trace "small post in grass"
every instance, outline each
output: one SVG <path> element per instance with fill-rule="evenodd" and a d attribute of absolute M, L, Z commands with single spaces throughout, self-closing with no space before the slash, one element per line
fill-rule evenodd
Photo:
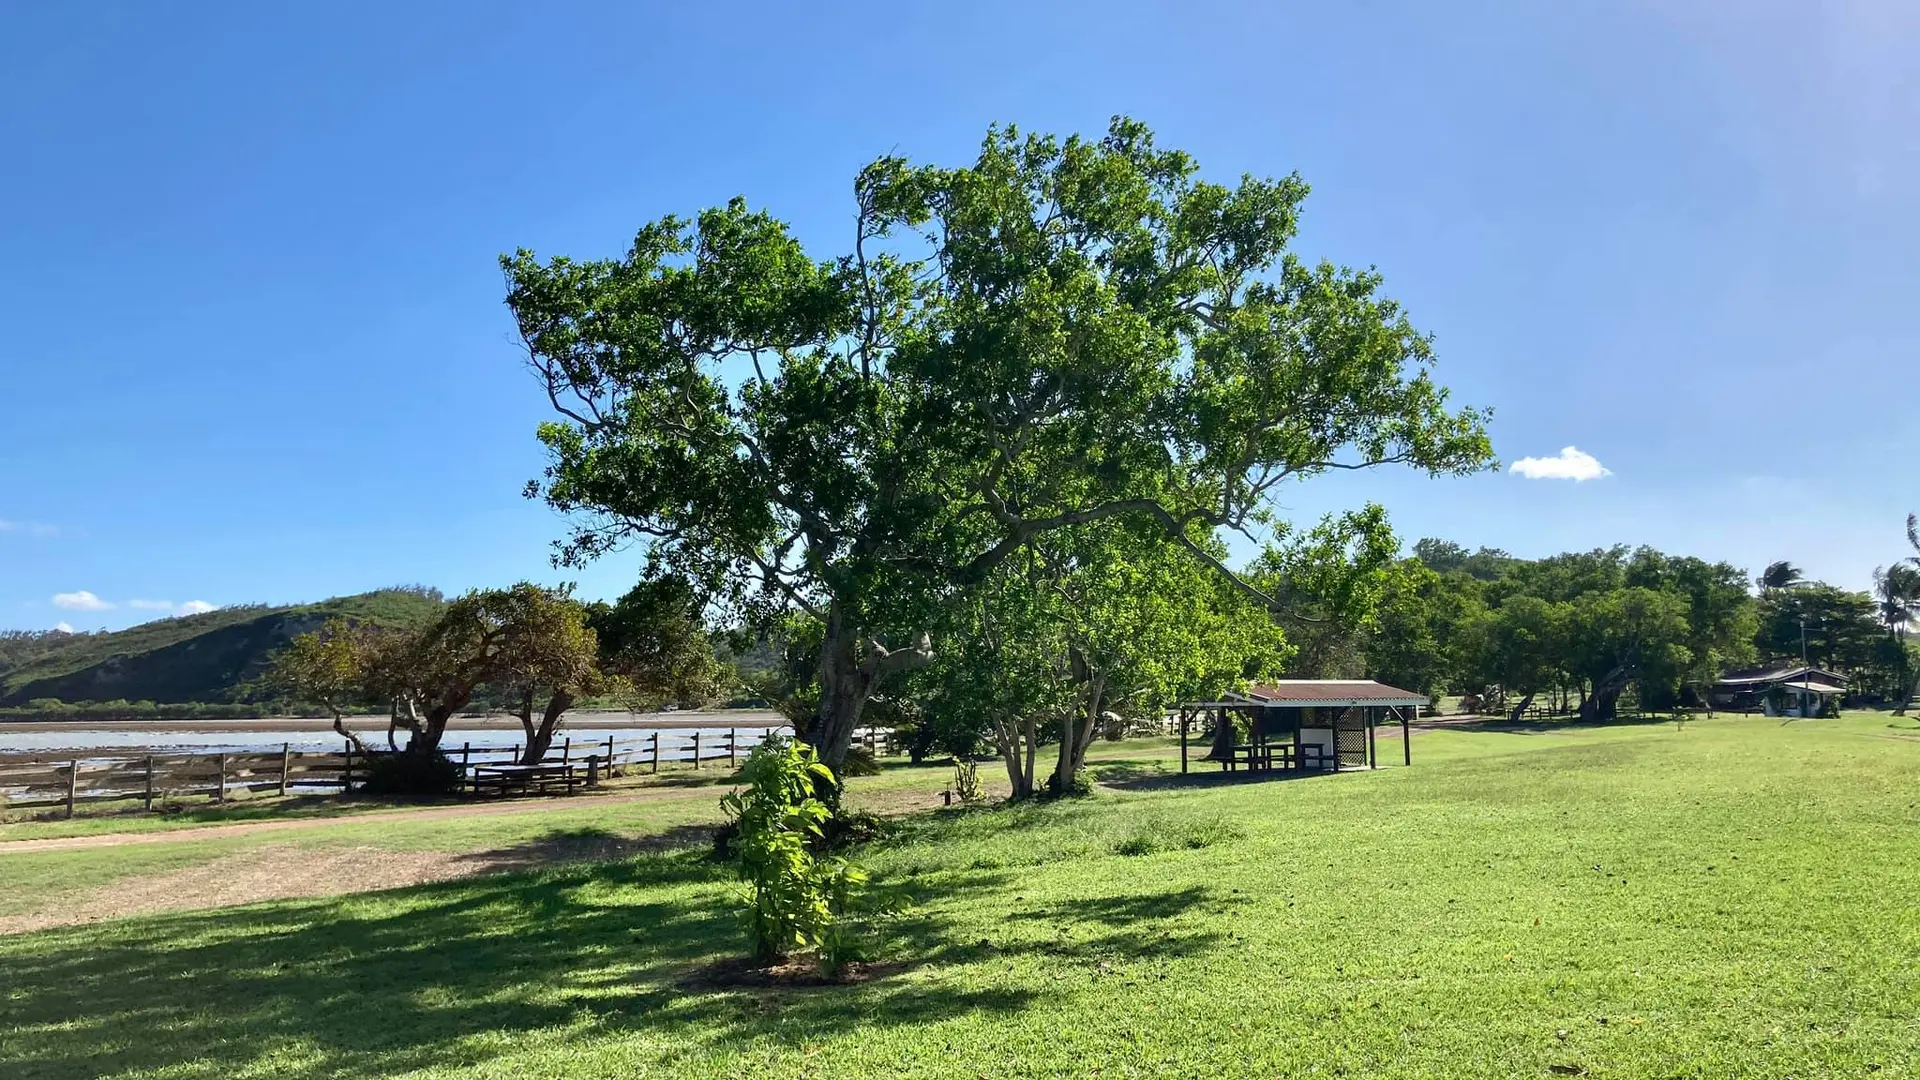
<path fill-rule="evenodd" d="M 217 770 L 216 803 L 224 804 L 226 792 L 227 757 L 226 753 L 219 753 L 217 757 Z"/>
<path fill-rule="evenodd" d="M 728 728 L 728 759 L 730 768 L 735 767 L 737 763 L 736 753 L 737 737 L 737 728 Z"/>
<path fill-rule="evenodd" d="M 650 736 L 651 751 L 650 760 L 650 772 L 657 774 L 660 762 L 659 747 L 659 731 L 653 731 Z"/>
<path fill-rule="evenodd" d="M 65 816 L 70 819 L 74 813 L 77 790 L 77 778 L 79 767 L 79 759 L 73 759 L 69 764 L 69 770 L 65 804 Z"/>
<path fill-rule="evenodd" d="M 345 753 L 342 777 L 342 794 L 350 794 L 353 771 L 353 749 L 351 741 L 346 741 L 345 746 Z"/>
<path fill-rule="evenodd" d="M 153 806 L 154 792 L 154 756 L 150 754 L 145 756 L 145 781 L 144 802 L 146 810 L 151 811 Z"/>
<path fill-rule="evenodd" d="M 563 747 L 562 764 L 566 765 L 570 763 L 570 748 L 571 740 L 568 736 L 563 742 Z"/>
<path fill-rule="evenodd" d="M 283 749 L 279 781 L 279 796 L 283 798 L 287 796 L 289 788 L 288 783 L 290 764 L 290 742 L 283 742 Z"/>
<path fill-rule="evenodd" d="M 700 733 L 698 729 L 695 729 L 692 738 L 692 760 L 693 768 L 697 770 L 700 766 Z"/>

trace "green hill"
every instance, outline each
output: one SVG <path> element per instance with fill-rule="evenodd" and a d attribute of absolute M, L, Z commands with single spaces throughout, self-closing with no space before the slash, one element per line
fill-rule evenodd
<path fill-rule="evenodd" d="M 294 638 L 336 616 L 393 625 L 420 624 L 433 616 L 443 601 L 432 589 L 385 589 L 306 605 L 229 607 L 201 614 L 164 619 L 113 632 L 67 635 L 48 641 L 13 666 L 0 652 L 0 706 L 17 706 L 43 698 L 66 702 L 147 701 L 158 703 L 235 703 L 255 700 L 258 681 L 272 655 Z"/>

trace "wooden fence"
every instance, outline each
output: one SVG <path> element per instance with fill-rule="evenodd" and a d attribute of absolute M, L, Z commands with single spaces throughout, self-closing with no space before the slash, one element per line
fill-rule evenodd
<path fill-rule="evenodd" d="M 278 795 L 347 791 L 367 778 L 368 757 L 349 748 L 336 752 L 295 751 L 289 744 L 270 752 L 151 754 L 113 757 L 66 754 L 19 754 L 0 757 L 0 805 L 9 808 L 63 807 L 69 817 L 78 803 L 105 801 L 140 801 L 150 810 L 158 801 L 201 795 L 221 803 L 240 793 L 269 792 Z M 701 767 L 722 762 L 730 769 L 764 737 L 765 728 L 751 727 L 760 738 L 740 739 L 740 728 L 694 730 L 685 734 L 653 732 L 633 739 L 558 739 L 541 763 L 578 766 L 589 775 L 658 772 L 662 764 Z M 522 749 L 443 744 L 442 749 L 470 780 L 475 767 L 519 763 Z"/>

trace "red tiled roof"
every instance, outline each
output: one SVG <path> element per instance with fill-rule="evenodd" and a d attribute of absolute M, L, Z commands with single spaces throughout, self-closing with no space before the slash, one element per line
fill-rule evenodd
<path fill-rule="evenodd" d="M 1423 705 L 1430 699 L 1425 695 L 1399 689 L 1371 680 L 1282 680 L 1249 688 L 1245 696 L 1267 705 Z"/>

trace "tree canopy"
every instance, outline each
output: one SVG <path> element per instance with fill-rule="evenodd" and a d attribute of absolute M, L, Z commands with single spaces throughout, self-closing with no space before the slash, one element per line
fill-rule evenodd
<path fill-rule="evenodd" d="M 1482 412 L 1453 406 L 1431 375 L 1433 350 L 1371 272 L 1305 262 L 1288 251 L 1308 187 L 1296 176 L 1209 184 L 1186 153 L 1157 148 L 1145 126 L 1122 117 L 1098 140 L 991 129 L 972 165 L 951 169 L 881 157 L 855 177 L 850 250 L 816 259 L 775 218 L 738 199 L 688 220 L 670 216 L 641 227 L 624 258 L 579 261 L 521 251 L 503 259 L 510 309 L 556 418 L 539 429 L 551 462 L 531 491 L 574 518 L 557 557 L 575 564 L 632 541 L 758 619 L 799 610 L 820 627 L 816 709 L 804 732 L 836 768 L 875 688 L 931 658 L 939 608 L 988 585 L 1007 562 L 1054 532 L 1108 523 L 1148 532 L 1270 609 L 1283 606 L 1221 563 L 1214 532 L 1264 528 L 1280 485 L 1324 473 L 1398 463 L 1436 474 L 1475 471 L 1491 461 Z"/>

